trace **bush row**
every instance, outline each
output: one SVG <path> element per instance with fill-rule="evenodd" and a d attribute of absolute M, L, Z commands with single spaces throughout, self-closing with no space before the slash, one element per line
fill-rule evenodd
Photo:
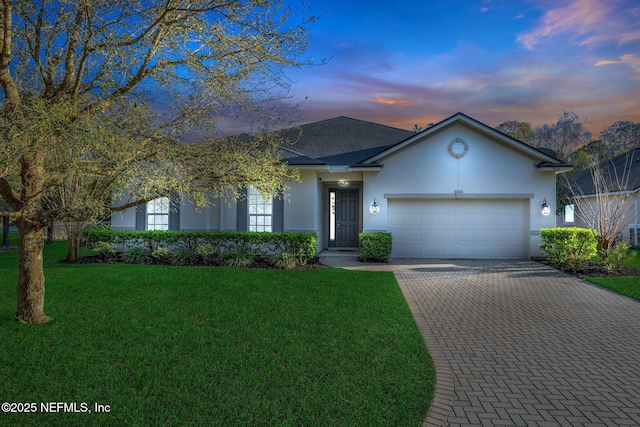
<path fill-rule="evenodd" d="M 237 267 L 249 267 L 256 264 L 262 266 L 266 264 L 272 267 L 283 269 L 294 269 L 307 264 L 307 259 L 287 252 L 283 252 L 267 256 L 255 256 L 251 253 L 241 252 L 233 252 L 217 253 L 212 251 L 212 246 L 208 244 L 201 245 L 195 251 L 184 247 L 179 247 L 171 251 L 161 246 L 152 252 L 147 248 L 139 246 L 133 246 L 120 253 L 116 251 L 113 243 L 105 242 L 96 242 L 93 247 L 98 253 L 101 260 L 108 262 L 123 262 L 129 264 L 154 264 L 180 266 L 214 266 Z"/>
<path fill-rule="evenodd" d="M 132 248 L 142 248 L 149 254 L 166 251 L 174 256 L 181 253 L 208 253 L 212 257 L 225 256 L 225 254 L 242 254 L 252 258 L 265 258 L 276 255 L 280 257 L 284 256 L 296 258 L 301 262 L 305 263 L 313 259 L 317 253 L 317 234 L 289 232 L 213 232 L 165 231 L 153 230 L 147 231 L 113 230 L 101 228 L 84 229 L 84 239 L 88 246 L 94 246 L 99 242 L 121 247 L 122 252 L 127 252 Z"/>
<path fill-rule="evenodd" d="M 630 246 L 624 241 L 620 241 L 607 250 L 598 250 L 597 232 L 592 229 L 573 227 L 566 228 L 544 228 L 540 230 L 542 242 L 540 248 L 547 253 L 547 257 L 550 263 L 556 265 L 566 265 L 575 270 L 579 270 L 598 255 L 598 261 L 607 268 L 611 269 L 624 264 L 626 251 Z"/>

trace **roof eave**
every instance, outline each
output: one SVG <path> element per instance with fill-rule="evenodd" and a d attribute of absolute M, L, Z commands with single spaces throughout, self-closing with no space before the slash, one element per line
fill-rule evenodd
<path fill-rule="evenodd" d="M 564 173 L 573 170 L 573 165 L 561 163 L 563 164 L 542 163 L 536 166 L 539 172 L 543 172 L 552 171 L 558 173 Z"/>

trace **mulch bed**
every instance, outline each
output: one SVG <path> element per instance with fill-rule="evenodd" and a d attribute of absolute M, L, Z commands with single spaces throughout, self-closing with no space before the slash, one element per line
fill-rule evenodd
<path fill-rule="evenodd" d="M 563 272 L 583 279 L 586 277 L 623 277 L 640 276 L 640 269 L 638 268 L 622 266 L 612 269 L 608 269 L 597 263 L 591 262 L 587 263 L 582 269 L 575 270 L 566 265 L 552 265 L 546 260 L 538 260 L 541 264 L 549 265 Z"/>
<path fill-rule="evenodd" d="M 82 257 L 75 261 L 68 261 L 64 260 L 60 263 L 75 264 L 125 264 L 119 256 L 112 259 L 105 259 L 97 255 L 89 256 Z M 258 269 L 267 269 L 274 270 L 279 269 L 271 263 L 265 260 L 256 260 L 251 265 L 245 268 Z M 317 257 L 308 262 L 307 264 L 295 268 L 292 270 L 312 270 L 326 267 L 324 264 L 320 263 Z M 171 265 L 167 263 L 152 263 L 146 265 Z M 197 264 L 192 266 L 206 266 L 203 264 Z"/>

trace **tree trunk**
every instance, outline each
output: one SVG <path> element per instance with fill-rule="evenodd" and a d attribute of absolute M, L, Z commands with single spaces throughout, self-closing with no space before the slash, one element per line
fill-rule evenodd
<path fill-rule="evenodd" d="M 10 220 L 9 216 L 3 216 L 3 241 L 2 245 L 5 246 L 9 246 L 10 244 L 10 235 L 9 231 L 10 225 Z"/>
<path fill-rule="evenodd" d="M 21 159 L 22 173 L 22 189 L 21 198 L 23 202 L 20 216 L 14 221 L 19 233 L 19 270 L 17 291 L 18 297 L 18 307 L 15 319 L 22 322 L 36 324 L 48 322 L 52 319 L 44 314 L 45 281 L 43 263 L 44 233 L 44 222 L 38 219 L 42 213 L 42 193 L 44 178 L 44 153 L 36 152 L 32 154 L 24 155 Z"/>
<path fill-rule="evenodd" d="M 17 293 L 18 291 L 18 307 L 15 319 L 22 322 L 33 324 L 45 323 L 53 319 L 44 314 L 45 279 L 43 265 L 44 232 L 42 228 L 26 227 L 19 223 L 17 225 L 20 238 L 19 263 L 19 271 Z"/>
<path fill-rule="evenodd" d="M 84 222 L 69 222 L 65 223 L 65 229 L 67 237 L 68 246 L 67 261 L 75 261 L 79 258 L 80 244 L 81 246 L 82 231 L 84 227 Z"/>

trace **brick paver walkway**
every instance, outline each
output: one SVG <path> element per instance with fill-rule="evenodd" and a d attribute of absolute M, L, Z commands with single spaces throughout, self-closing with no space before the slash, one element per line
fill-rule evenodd
<path fill-rule="evenodd" d="M 322 263 L 345 268 L 394 271 L 436 366 L 437 378 L 435 398 L 423 425 L 472 426 L 504 426 L 640 426 L 640 303 L 605 290 L 532 261 L 495 261 L 393 260 L 388 264 L 361 264 L 354 258 L 322 257 Z"/>

